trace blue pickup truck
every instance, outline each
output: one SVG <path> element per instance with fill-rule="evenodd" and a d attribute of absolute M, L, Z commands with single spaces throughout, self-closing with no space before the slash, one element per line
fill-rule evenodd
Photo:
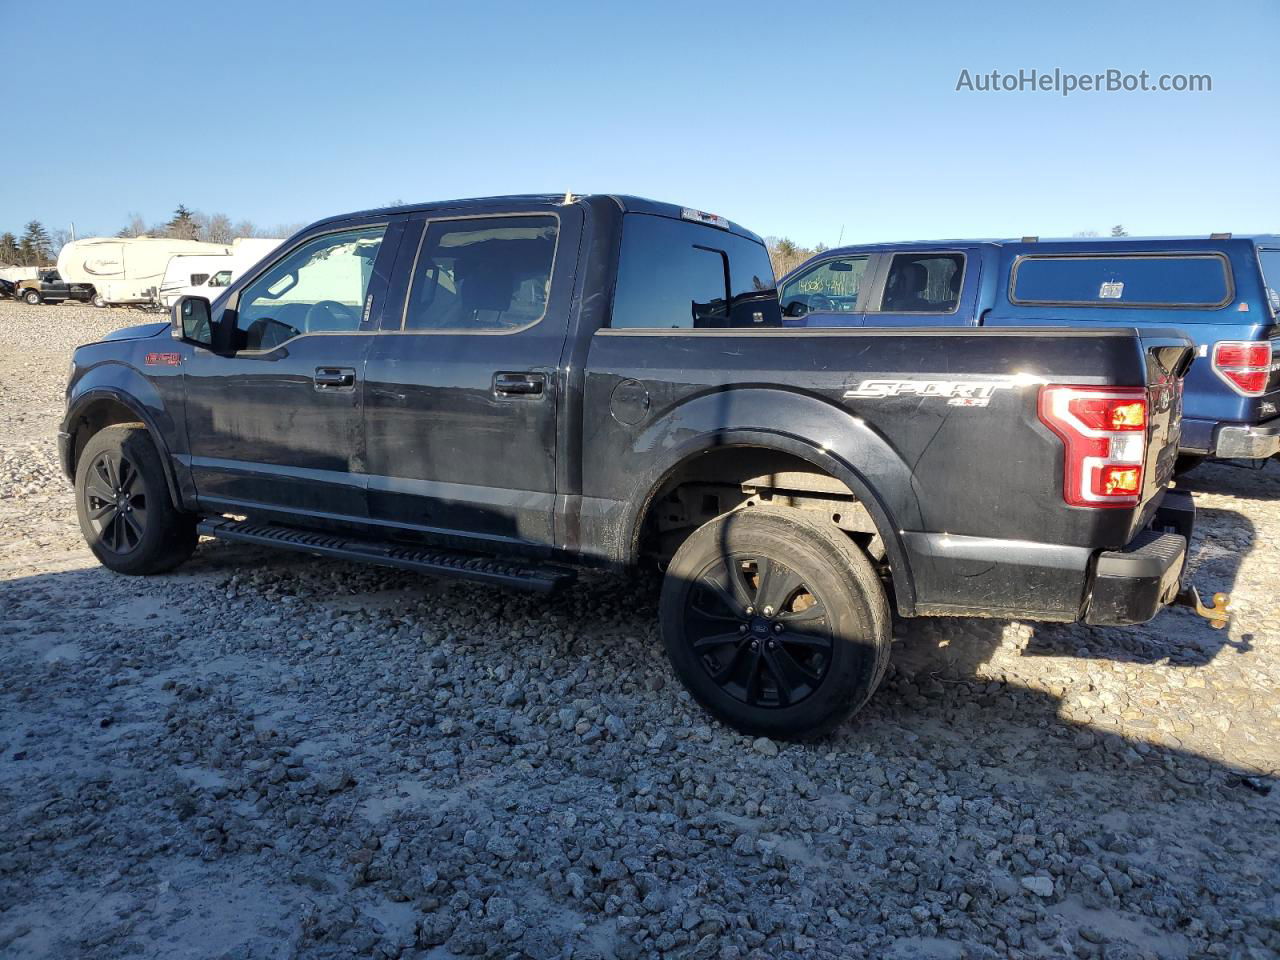
<path fill-rule="evenodd" d="M 1280 451 L 1280 235 L 1237 237 L 1218 233 L 1207 237 L 939 241 L 849 246 L 823 252 L 788 274 L 778 283 L 785 324 L 806 327 L 968 326 L 987 327 L 1080 326 L 1182 329 L 1195 343 L 1197 359 L 1186 379 L 1180 465 L 1185 470 L 1205 457 L 1263 460 Z"/>

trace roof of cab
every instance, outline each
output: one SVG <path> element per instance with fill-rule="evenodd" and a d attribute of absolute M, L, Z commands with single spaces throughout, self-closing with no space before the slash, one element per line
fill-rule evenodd
<path fill-rule="evenodd" d="M 1096 237 L 1049 237 L 950 239 L 903 241 L 845 245 L 822 252 L 823 258 L 850 252 L 887 252 L 925 248 L 933 249 L 990 247 L 994 248 L 1017 247 L 1029 249 L 1037 247 L 1103 247 L 1111 245 L 1128 246 L 1140 249 L 1186 249 L 1214 244 L 1242 242 L 1257 246 L 1272 246 L 1280 244 L 1280 234 L 1225 234 L 1220 236 L 1207 235 Z"/>
<path fill-rule="evenodd" d="M 655 215 L 682 220 L 682 211 L 689 208 L 630 195 L 614 194 L 517 194 L 416 203 L 358 211 L 322 219 L 309 227 L 377 215 L 392 215 L 437 210 L 464 210 L 468 208 L 490 208 L 507 204 L 526 206 L 549 205 L 564 205 L 567 196 L 574 203 L 593 203 L 612 202 L 622 211 Z M 730 232 L 763 243 L 757 234 L 734 222 L 728 221 Z"/>

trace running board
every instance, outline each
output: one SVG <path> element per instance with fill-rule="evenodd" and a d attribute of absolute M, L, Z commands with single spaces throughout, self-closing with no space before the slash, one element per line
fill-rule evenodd
<path fill-rule="evenodd" d="M 360 561 L 433 575 L 487 583 L 542 593 L 548 593 L 576 579 L 574 571 L 567 567 L 528 564 L 433 548 L 360 539 L 337 534 L 309 531 L 268 523 L 212 517 L 198 523 L 199 534 L 221 539 L 288 549 L 316 555 Z"/>

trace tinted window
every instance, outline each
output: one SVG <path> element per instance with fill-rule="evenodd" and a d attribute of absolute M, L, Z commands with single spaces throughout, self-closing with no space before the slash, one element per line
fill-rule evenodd
<path fill-rule="evenodd" d="M 237 350 L 270 349 L 293 337 L 306 333 L 354 331 L 359 327 L 365 296 L 384 231 L 382 226 L 314 237 L 294 249 L 245 288 L 240 297 L 237 315 Z"/>
<path fill-rule="evenodd" d="M 957 309 L 963 282 L 964 256 L 958 253 L 930 254 L 896 254 L 892 259 L 879 310 L 883 312 L 950 313 Z"/>
<path fill-rule="evenodd" d="M 558 218 L 548 215 L 480 218 L 429 223 L 421 244 L 406 310 L 405 330 L 510 331 L 536 323 L 545 313 L 558 231 Z"/>
<path fill-rule="evenodd" d="M 1022 258 L 1015 266 L 1010 298 L 1015 303 L 1082 304 L 1097 306 L 1124 306 L 1153 305 L 1217 307 L 1230 298 L 1230 282 L 1226 259 L 1210 255 L 1114 256 L 1036 257 Z"/>
<path fill-rule="evenodd" d="M 1259 250 L 1259 258 L 1262 268 L 1269 303 L 1273 312 L 1280 314 L 1280 250 Z"/>
<path fill-rule="evenodd" d="M 780 291 L 780 300 L 785 316 L 798 317 L 813 311 L 832 312 L 853 312 L 856 308 L 859 293 L 869 258 L 862 257 L 841 257 L 818 264 L 788 281 Z"/>
<path fill-rule="evenodd" d="M 645 214 L 627 214 L 624 221 L 620 259 L 611 325 L 616 328 L 706 328 L 779 326 L 780 318 L 771 264 L 763 244 L 714 227 Z"/>

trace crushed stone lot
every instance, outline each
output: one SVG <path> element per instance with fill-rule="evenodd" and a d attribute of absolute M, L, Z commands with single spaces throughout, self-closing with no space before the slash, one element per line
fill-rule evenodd
<path fill-rule="evenodd" d="M 54 441 L 71 347 L 155 316 L 71 305 L 33 307 L 0 300 L 0 955 L 7 958 L 644 957 L 737 958 L 1278 957 L 1280 949 L 1280 739 L 1280 471 L 1206 464 L 1187 478 L 1200 511 L 1191 564 L 1201 589 L 1232 591 L 1236 618 L 1221 632 L 1181 608 L 1131 630 L 957 619 L 898 623 L 891 674 L 864 712 L 824 741 L 806 746 L 745 738 L 708 719 L 672 678 L 656 634 L 655 582 L 590 577 L 553 599 L 208 541 L 192 561 L 165 577 L 125 578 L 98 567 L 80 538 L 69 486 L 59 473 Z"/>

